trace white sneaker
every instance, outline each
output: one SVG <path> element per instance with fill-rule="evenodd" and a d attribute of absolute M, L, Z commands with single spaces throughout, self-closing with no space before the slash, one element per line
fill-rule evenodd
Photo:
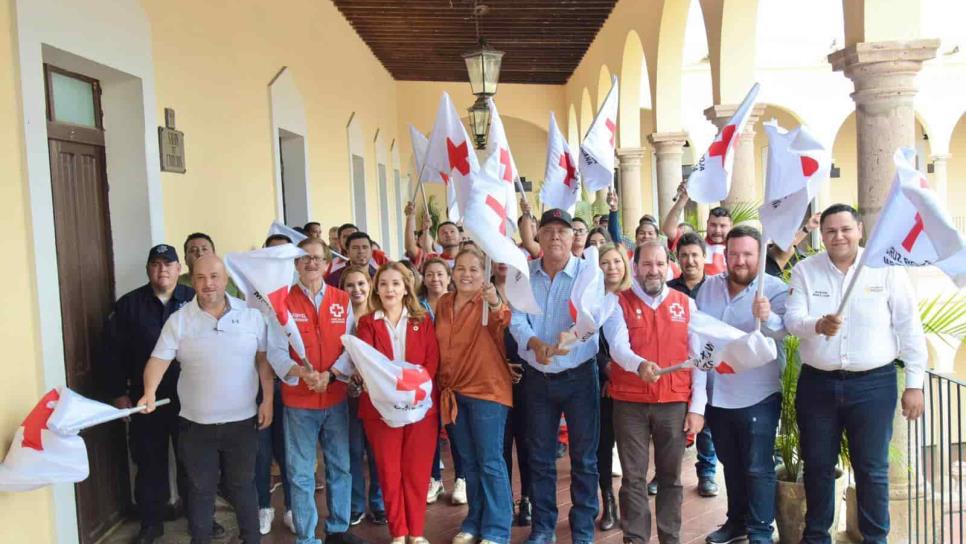
<path fill-rule="evenodd" d="M 456 480 L 451 499 L 452 504 L 457 505 L 463 505 L 467 504 L 466 484 L 465 479 L 461 478 Z"/>
<path fill-rule="evenodd" d="M 436 502 L 445 492 L 442 481 L 441 480 L 431 479 L 429 488 L 427 496 L 427 504 L 432 504 Z"/>
<path fill-rule="evenodd" d="M 264 508 L 259 510 L 259 526 L 260 534 L 265 535 L 269 534 L 271 531 L 272 525 L 275 515 L 275 510 L 272 508 Z"/>
<path fill-rule="evenodd" d="M 291 510 L 288 510 L 284 516 L 283 520 L 285 525 L 293 534 L 297 534 L 294 524 L 292 512 Z"/>
<path fill-rule="evenodd" d="M 466 532 L 459 532 L 453 539 L 451 544 L 475 544 L 476 538 L 473 534 Z"/>

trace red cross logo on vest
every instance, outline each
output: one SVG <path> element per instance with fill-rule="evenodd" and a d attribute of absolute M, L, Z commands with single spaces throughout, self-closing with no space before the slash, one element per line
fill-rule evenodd
<path fill-rule="evenodd" d="M 904 239 L 901 245 L 907 252 L 911 252 L 919 236 L 924 229 L 924 223 L 921 215 L 917 213 L 914 220 L 914 224 L 912 228 Z M 929 188 L 927 181 L 924 177 L 920 177 L 920 186 L 923 188 Z"/>
<path fill-rule="evenodd" d="M 616 126 L 614 122 L 610 119 L 606 119 L 605 124 L 606 128 L 610 131 L 610 136 L 609 143 L 611 147 L 615 147 L 615 142 Z"/>
<path fill-rule="evenodd" d="M 502 176 L 502 180 L 512 184 L 512 168 L 509 150 L 501 147 L 499 150 L 499 162 L 504 167 Z"/>
<path fill-rule="evenodd" d="M 466 141 L 465 141 L 457 147 L 451 139 L 447 138 L 447 151 L 450 168 L 455 168 L 464 176 L 469 174 L 470 168 L 468 160 L 468 146 Z"/>
<path fill-rule="evenodd" d="M 734 134 L 736 129 L 735 125 L 731 125 L 729 124 L 724 127 L 721 134 L 721 139 L 712 143 L 708 151 L 709 156 L 720 156 L 722 161 L 722 165 L 724 165 L 725 157 L 729 148 L 735 143 Z"/>
<path fill-rule="evenodd" d="M 38 451 L 43 451 L 42 436 L 42 430 L 48 430 L 47 423 L 54 410 L 53 406 L 60 398 L 59 394 L 56 389 L 52 389 L 38 402 L 25 419 L 22 424 L 24 428 L 23 436 L 22 447 L 27 448 L 31 448 Z"/>
<path fill-rule="evenodd" d="M 338 304 L 334 303 L 330 305 L 329 310 L 331 317 L 337 320 L 343 319 L 345 315 L 345 311 L 343 307 Z"/>
<path fill-rule="evenodd" d="M 566 186 L 572 190 L 573 190 L 576 179 L 576 174 L 577 170 L 571 159 L 569 154 L 563 153 L 560 158 L 559 166 L 566 170 L 566 175 L 563 181 Z"/>
<path fill-rule="evenodd" d="M 422 368 L 417 369 L 403 369 L 402 374 L 396 381 L 396 391 L 415 391 L 415 402 L 420 402 L 426 398 L 426 392 L 420 386 L 430 380 L 428 373 Z"/>
<path fill-rule="evenodd" d="M 485 202 L 487 206 L 491 208 L 496 213 L 500 220 L 499 232 L 506 237 L 507 231 L 507 213 L 504 205 L 491 195 L 487 195 Z"/>
<path fill-rule="evenodd" d="M 669 312 L 671 317 L 673 321 L 681 322 L 685 320 L 684 319 L 685 314 L 684 309 L 680 303 L 674 301 L 669 307 Z"/>

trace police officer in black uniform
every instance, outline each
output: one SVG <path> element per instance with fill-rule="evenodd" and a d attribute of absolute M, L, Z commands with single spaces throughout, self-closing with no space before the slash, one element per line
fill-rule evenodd
<path fill-rule="evenodd" d="M 117 408 L 133 407 L 132 399 L 139 399 L 143 394 L 143 371 L 167 318 L 195 296 L 195 291 L 191 287 L 177 284 L 181 267 L 175 247 L 160 243 L 149 251 L 146 268 L 148 283 L 122 296 L 116 303 L 107 321 L 99 368 L 99 380 L 107 396 Z M 170 442 L 176 443 L 180 406 L 177 395 L 178 368 L 176 360 L 161 382 L 156 398 L 171 398 L 171 404 L 160 407 L 152 413 L 131 418 L 129 426 L 129 441 L 132 457 L 137 467 L 134 489 L 135 498 L 141 518 L 141 530 L 135 542 L 150 544 L 163 534 L 163 522 L 170 497 L 168 455 Z M 178 489 L 181 496 L 186 497 L 183 471 L 178 467 Z"/>

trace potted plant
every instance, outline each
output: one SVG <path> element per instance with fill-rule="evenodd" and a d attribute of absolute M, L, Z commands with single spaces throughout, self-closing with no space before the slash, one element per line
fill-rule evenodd
<path fill-rule="evenodd" d="M 782 400 L 782 408 L 776 440 L 776 450 L 782 462 L 777 469 L 776 516 L 780 542 L 784 544 L 796 544 L 800 542 L 804 531 L 806 504 L 804 485 L 802 481 L 802 461 L 800 435 L 797 423 L 797 414 L 795 402 L 801 365 L 799 354 L 799 339 L 794 336 L 786 336 L 785 341 L 786 364 L 781 378 Z M 836 477 L 835 492 L 837 497 L 832 532 L 838 525 L 841 500 L 844 494 L 847 481 L 844 470 L 836 467 Z M 844 440 L 840 449 L 840 462 L 843 467 L 848 464 L 847 445 Z"/>

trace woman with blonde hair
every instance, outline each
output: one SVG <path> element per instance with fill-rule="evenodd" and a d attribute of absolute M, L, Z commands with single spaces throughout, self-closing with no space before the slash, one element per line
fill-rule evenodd
<path fill-rule="evenodd" d="M 408 536 L 411 544 L 429 544 L 424 537 L 425 512 L 430 470 L 438 428 L 438 393 L 434 385 L 432 406 L 421 420 L 399 427 L 389 427 L 364 391 L 360 398 L 359 414 L 375 455 L 379 478 L 383 492 L 392 544 L 403 544 Z M 433 323 L 417 299 L 414 278 L 405 266 L 397 262 L 389 262 L 379 268 L 374 279 L 375 288 L 371 298 L 373 311 L 358 320 L 357 336 L 390 359 L 423 366 L 430 377 L 435 377 L 439 362 L 438 344 Z"/>
<path fill-rule="evenodd" d="M 609 378 L 609 365 L 610 361 L 609 348 L 603 334 L 600 334 L 600 348 L 597 355 L 598 375 L 602 397 L 600 404 L 600 432 L 597 455 L 598 459 L 599 484 L 602 501 L 601 516 L 598 524 L 601 531 L 608 531 L 616 527 L 618 514 L 613 489 L 613 451 L 615 444 L 615 435 L 612 416 L 613 410 L 613 401 L 609 396 L 607 390 Z M 603 273 L 606 292 L 616 294 L 631 287 L 632 273 L 623 246 L 611 243 L 606 243 L 598 247 L 599 257 L 598 261 Z"/>
<path fill-rule="evenodd" d="M 485 258 L 476 248 L 466 248 L 457 253 L 453 273 L 456 291 L 442 295 L 437 306 L 436 331 L 440 347 L 440 366 L 437 379 L 441 392 L 441 411 L 444 424 L 451 425 L 451 438 L 455 441 L 464 464 L 469 510 L 452 544 L 472 544 L 479 538 L 483 544 L 509 544 L 513 511 L 512 498 L 502 444 L 508 412 L 512 404 L 512 378 L 503 350 L 503 335 L 510 321 L 511 311 L 485 273 Z M 483 324 L 484 311 L 488 311 L 487 323 Z"/>

